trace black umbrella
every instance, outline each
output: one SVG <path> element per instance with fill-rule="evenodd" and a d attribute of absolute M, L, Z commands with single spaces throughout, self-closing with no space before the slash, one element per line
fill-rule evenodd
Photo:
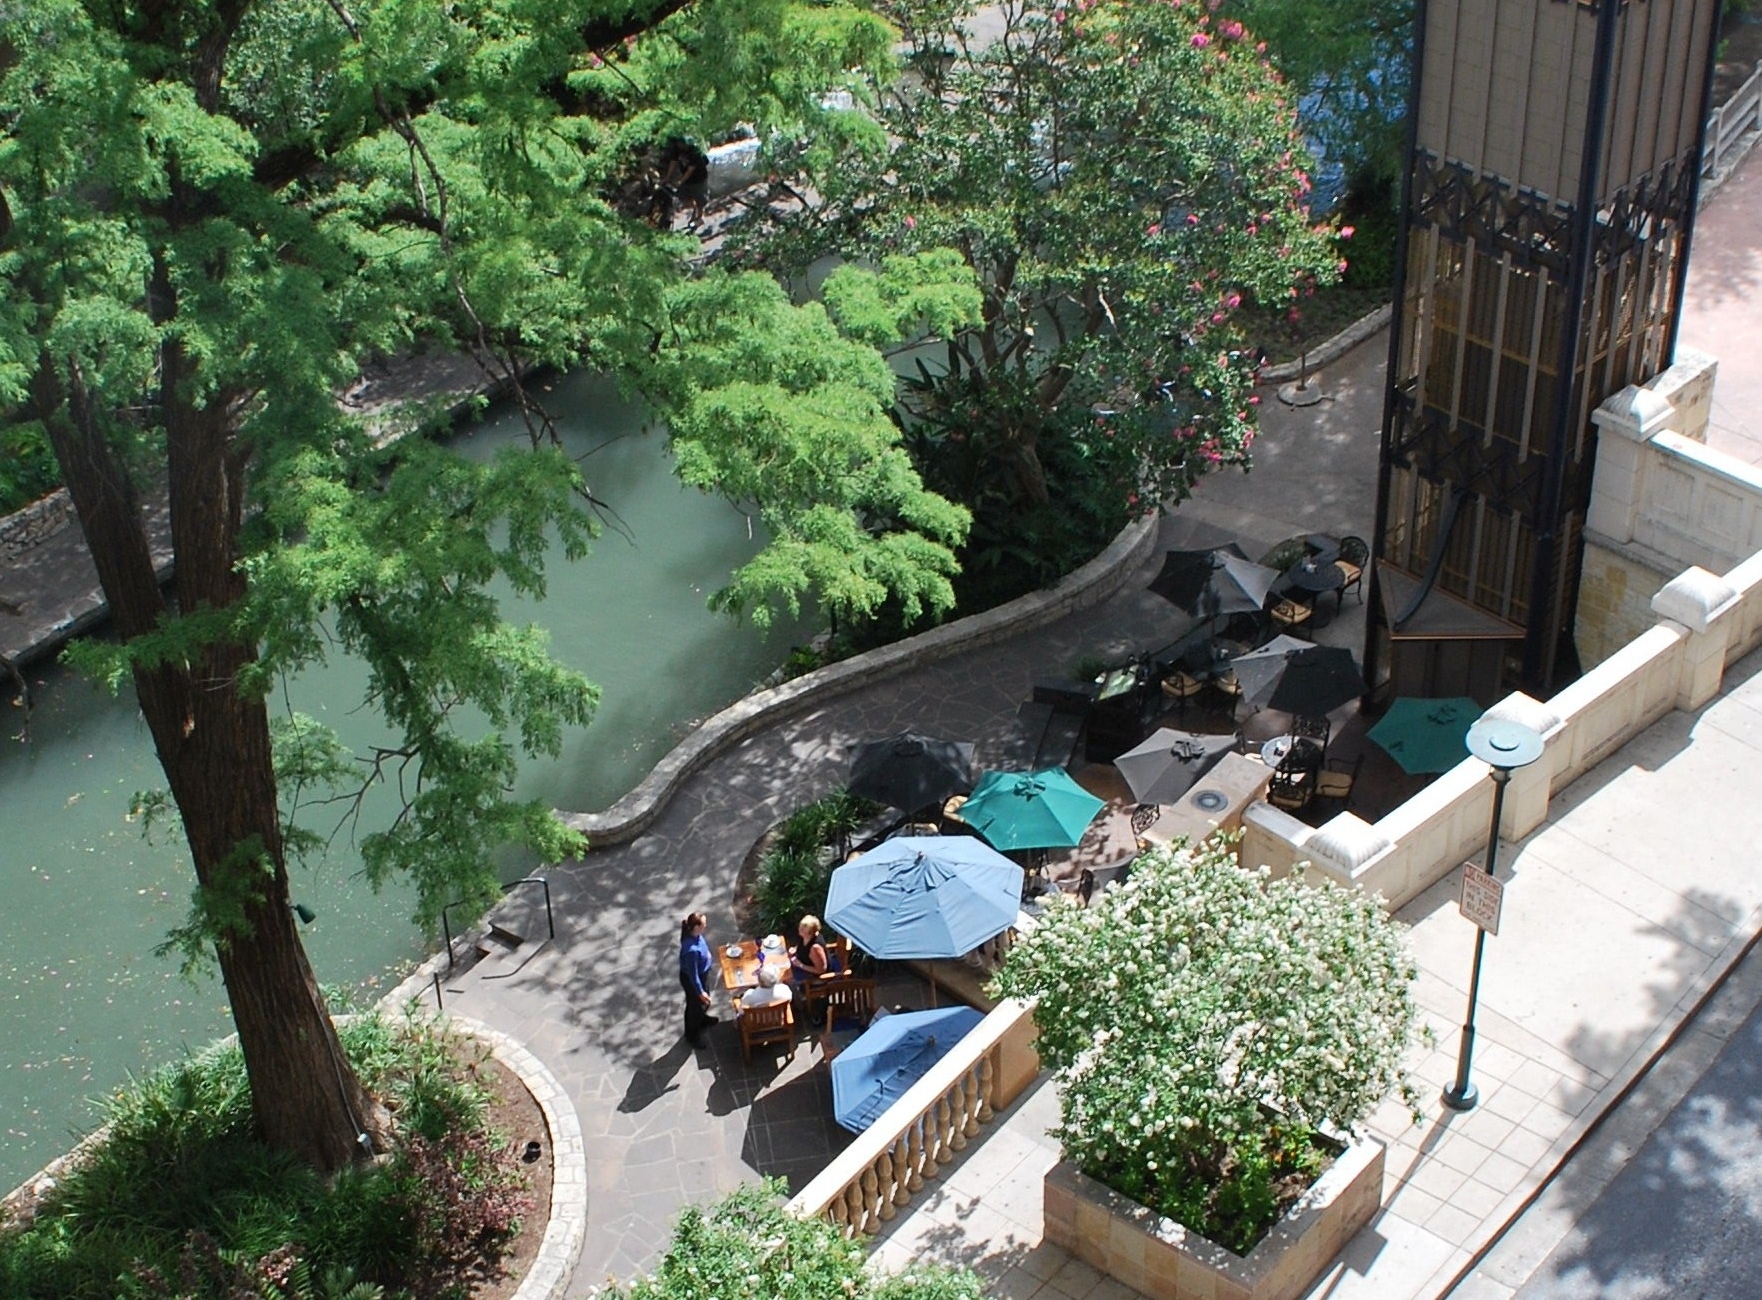
<path fill-rule="evenodd" d="M 1366 692 L 1363 676 L 1350 652 L 1343 648 L 1305 645 L 1269 655 L 1267 647 L 1231 661 L 1245 700 L 1254 707 L 1308 715 L 1323 715 Z"/>
<path fill-rule="evenodd" d="M 1227 753 L 1237 748 L 1236 736 L 1192 733 L 1160 727 L 1141 744 L 1117 757 L 1113 763 L 1125 779 L 1134 796 L 1142 803 L 1169 804 L 1178 799 Z"/>
<path fill-rule="evenodd" d="M 1280 575 L 1274 570 L 1245 559 L 1232 547 L 1203 551 L 1168 551 L 1162 569 L 1148 588 L 1195 617 L 1208 618 L 1261 610 Z"/>
<path fill-rule="evenodd" d="M 854 754 L 848 786 L 852 793 L 909 812 L 941 803 L 954 794 L 969 792 L 973 784 L 972 761 L 975 747 L 970 743 L 947 741 L 909 731 L 887 738 L 860 745 Z"/>

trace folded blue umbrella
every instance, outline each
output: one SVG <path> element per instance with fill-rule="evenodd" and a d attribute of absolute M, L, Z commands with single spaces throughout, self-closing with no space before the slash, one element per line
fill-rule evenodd
<path fill-rule="evenodd" d="M 1022 868 L 973 836 L 908 836 L 891 839 L 832 872 L 825 915 L 826 924 L 878 959 L 954 957 L 964 954 L 1009 928 L 1017 920 L 1023 880 Z"/>
<path fill-rule="evenodd" d="M 968 1007 L 949 1008 L 897 1013 L 877 1019 L 866 1031 L 835 1056 L 830 1067 L 836 1122 L 852 1132 L 863 1132 L 983 1018 L 979 1011 Z"/>

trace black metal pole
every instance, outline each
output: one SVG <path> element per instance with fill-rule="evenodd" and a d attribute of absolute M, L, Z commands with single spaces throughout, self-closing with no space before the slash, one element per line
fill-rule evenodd
<path fill-rule="evenodd" d="M 1444 1104 L 1457 1111 L 1471 1110 L 1478 1102 L 1478 1091 L 1470 1081 L 1479 982 L 1486 931 L 1477 926 L 1465 1022 L 1463 1026 L 1455 1081 L 1441 1094 Z M 1485 865 L 1486 875 L 1495 875 L 1497 849 L 1503 800 L 1512 769 L 1493 767 L 1492 774 L 1495 786 L 1492 810 L 1491 827 Z"/>

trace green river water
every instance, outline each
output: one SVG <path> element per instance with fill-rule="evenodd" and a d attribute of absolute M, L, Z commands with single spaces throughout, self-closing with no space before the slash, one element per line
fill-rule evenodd
<path fill-rule="evenodd" d="M 126 818 L 131 793 L 164 784 L 131 695 L 113 699 L 58 667 L 32 674 L 35 703 L 28 744 L 17 741 L 18 716 L 5 718 L 0 753 L 0 1192 L 27 1178 L 96 1122 L 90 1101 L 137 1072 L 228 1030 L 225 1000 L 217 981 L 188 982 L 153 949 L 186 912 L 193 878 L 180 840 L 160 832 L 151 842 Z M 658 435 L 640 436 L 640 415 L 602 378 L 577 374 L 560 380 L 549 400 L 596 496 L 616 508 L 619 527 L 606 529 L 585 562 L 552 561 L 545 604 L 506 600 L 505 617 L 550 628 L 553 652 L 603 688 L 593 724 L 571 733 L 560 759 L 526 764 L 520 793 L 571 809 L 602 810 L 627 791 L 696 721 L 740 698 L 779 664 L 802 630 L 781 625 L 768 636 L 706 610 L 705 599 L 756 547 L 745 518 L 720 501 L 679 486 Z M 294 896 L 319 914 L 302 933 L 321 981 L 368 993 L 386 987 L 429 946 L 409 922 L 413 895 L 396 886 L 376 895 L 362 883 L 345 829 L 324 860 L 295 870 Z M 363 669 L 343 660 L 304 674 L 287 688 L 288 701 L 336 727 L 356 750 L 382 735 L 360 704 Z M 473 458 L 526 438 L 519 419 L 495 414 L 453 442 Z M 392 814 L 389 794 L 370 803 L 363 824 L 381 824 Z M 327 832 L 333 823 L 319 811 L 306 822 Z"/>

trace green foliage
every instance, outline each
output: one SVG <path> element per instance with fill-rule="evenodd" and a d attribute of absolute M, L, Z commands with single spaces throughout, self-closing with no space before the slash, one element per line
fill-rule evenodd
<path fill-rule="evenodd" d="M 470 1048 L 434 1024 L 362 1016 L 338 1027 L 349 1057 L 370 1087 L 379 1092 L 403 1120 L 402 1137 L 387 1162 L 347 1170 L 331 1183 L 256 1141 L 244 1061 L 236 1045 L 217 1046 L 118 1090 L 106 1101 L 104 1135 L 46 1198 L 29 1228 L 0 1235 L 0 1293 L 22 1300 L 108 1300 L 119 1295 L 134 1300 L 225 1294 L 276 1300 L 363 1300 L 383 1294 L 440 1296 L 452 1282 L 490 1266 L 521 1211 L 519 1165 L 483 1127 L 485 1094 L 472 1075 Z"/>
<path fill-rule="evenodd" d="M 785 1189 L 781 1180 L 768 1180 L 764 1185 L 742 1187 L 706 1208 L 689 1207 L 677 1221 L 670 1246 L 656 1271 L 627 1285 L 595 1293 L 605 1300 L 826 1300 L 830 1297 L 867 1300 L 978 1300 L 985 1294 L 979 1279 L 969 1271 L 922 1265 L 900 1274 L 884 1275 L 868 1267 L 864 1244 L 847 1238 L 827 1219 L 799 1217 L 781 1205 Z"/>
<path fill-rule="evenodd" d="M 1058 1071 L 1061 1117 L 1058 1133 L 1066 1156 L 1099 1180 L 1237 1252 L 1247 1251 L 1281 1212 L 1291 1185 L 1316 1166 L 1318 1129 L 1352 1130 L 1393 1089 L 1408 1095 L 1401 1065 L 1417 1018 L 1410 986 L 1415 974 L 1397 927 L 1376 899 L 1354 890 L 1242 870 L 1229 843 L 1216 836 L 1201 846 L 1157 850 L 1138 859 L 1129 880 L 1098 895 L 1087 908 L 1055 902 L 1038 927 L 1012 950 L 995 984 L 1002 994 L 1034 998 L 1040 1056 Z"/>
<path fill-rule="evenodd" d="M 851 834 L 880 811 L 874 803 L 840 789 L 794 812 L 780 825 L 760 863 L 754 888 L 758 927 L 762 933 L 792 935 L 803 914 L 823 915 L 832 871 L 841 862 Z"/>
<path fill-rule="evenodd" d="M 995 38 L 970 42 L 963 31 L 974 5 L 909 0 L 888 8 L 907 34 L 907 77 L 876 69 L 861 98 L 893 144 L 832 159 L 776 147 L 773 160 L 805 203 L 746 235 L 744 255 L 797 273 L 829 253 L 883 266 L 890 255 L 957 249 L 983 292 L 982 319 L 919 355 L 920 379 L 905 395 L 902 414 L 927 481 L 975 510 L 974 540 L 961 559 L 978 590 L 1001 591 L 1001 575 L 1057 569 L 1100 524 L 1182 499 L 1204 472 L 1246 462 L 1255 422 L 1252 372 L 1230 320 L 1245 301 L 1284 299 L 1301 280 L 1332 281 L 1339 261 L 1304 209 L 1308 161 L 1277 77 L 1238 24 L 1216 22 L 1202 6 L 1115 0 L 1006 6 Z M 1073 513 L 1084 517 L 1078 530 L 1061 526 Z"/>
<path fill-rule="evenodd" d="M 40 425 L 24 424 L 0 429 L 0 515 L 9 514 L 52 492 L 61 482 L 52 452 Z"/>

